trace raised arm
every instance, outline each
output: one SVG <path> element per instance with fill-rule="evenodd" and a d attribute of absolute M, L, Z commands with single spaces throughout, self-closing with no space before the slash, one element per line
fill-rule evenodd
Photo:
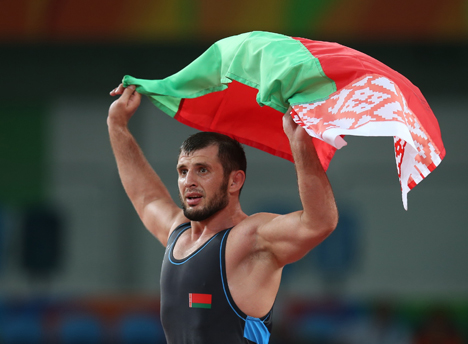
<path fill-rule="evenodd" d="M 316 150 L 311 138 L 304 129 L 295 123 L 288 112 L 283 116 L 283 123 L 284 131 L 288 137 L 293 155 L 297 174 L 299 192 L 303 210 L 286 215 L 270 217 L 265 216 L 265 221 L 258 229 L 260 243 L 265 246 L 266 250 L 270 251 L 280 267 L 298 260 L 327 237 L 336 227 L 338 219 L 338 214 L 331 186 L 319 160 Z"/>
<path fill-rule="evenodd" d="M 180 208 L 175 204 L 163 183 L 147 161 L 135 139 L 128 129 L 128 122 L 140 105 L 141 95 L 135 91 L 135 86 L 130 86 L 125 89 L 121 86 L 112 91 L 111 95 L 121 95 L 110 107 L 107 121 L 111 144 L 116 160 L 120 177 L 125 190 L 146 228 L 165 246 L 171 229 L 186 220 Z"/>

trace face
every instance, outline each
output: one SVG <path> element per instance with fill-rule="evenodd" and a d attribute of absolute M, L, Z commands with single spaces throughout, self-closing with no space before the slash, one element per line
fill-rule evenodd
<path fill-rule="evenodd" d="M 177 168 L 178 174 L 179 195 L 184 213 L 185 217 L 192 221 L 202 221 L 207 219 L 226 207 L 228 204 L 228 178 L 224 178 L 224 170 L 218 158 L 218 146 L 210 146 L 188 154 L 183 152 L 180 154 Z"/>

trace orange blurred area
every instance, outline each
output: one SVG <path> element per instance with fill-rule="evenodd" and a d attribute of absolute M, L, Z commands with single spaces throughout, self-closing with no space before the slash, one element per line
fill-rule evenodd
<path fill-rule="evenodd" d="M 209 41 L 244 32 L 257 30 L 277 32 L 322 40 L 421 41 L 435 40 L 464 41 L 468 36 L 467 4 L 462 0 L 443 1 L 429 0 L 419 0 L 383 2 L 376 0 L 329 0 L 306 1 L 302 0 L 238 1 L 234 3 L 211 0 L 175 0 L 171 1 L 131 0 L 98 1 L 84 0 L 4 0 L 0 14 L 0 42 L 28 42 L 32 41 L 47 42 L 156 42 L 172 40 L 183 41 Z"/>

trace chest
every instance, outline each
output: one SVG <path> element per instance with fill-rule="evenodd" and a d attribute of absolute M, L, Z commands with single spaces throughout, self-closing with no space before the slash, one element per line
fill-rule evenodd
<path fill-rule="evenodd" d="M 177 239 L 171 244 L 166 251 L 163 262 L 161 273 L 161 299 L 165 314 L 171 314 L 177 309 L 182 309 L 191 308 L 190 298 L 194 295 L 205 295 L 209 300 L 210 306 L 212 303 L 218 307 L 225 302 L 223 283 L 224 268 L 223 241 L 223 233 L 218 233 L 201 246 L 194 249 L 189 246 L 189 250 L 176 250 L 179 243 Z M 182 244 L 180 248 L 186 248 Z"/>
<path fill-rule="evenodd" d="M 215 237 L 213 236 L 201 236 L 195 240 L 190 236 L 189 230 L 180 235 L 174 243 L 172 249 L 172 255 L 175 259 L 179 260 L 183 260 L 189 257 L 195 253 L 202 250 L 206 248 L 207 244 Z"/>
<path fill-rule="evenodd" d="M 162 271 L 162 277 L 171 282 L 170 288 L 175 288 L 177 284 L 190 285 L 205 285 L 209 283 L 209 280 L 219 280 L 221 272 L 220 270 L 224 264 L 226 232 L 224 231 L 214 235 L 201 243 L 199 241 L 195 242 L 191 241 L 188 233 L 184 232 L 178 235 L 167 247 L 163 262 Z"/>

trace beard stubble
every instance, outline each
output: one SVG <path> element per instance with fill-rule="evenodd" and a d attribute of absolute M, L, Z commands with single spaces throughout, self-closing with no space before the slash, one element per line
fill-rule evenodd
<path fill-rule="evenodd" d="M 214 196 L 204 208 L 200 209 L 188 209 L 185 204 L 183 196 L 179 192 L 179 197 L 181 202 L 184 215 L 186 218 L 192 221 L 203 221 L 209 218 L 218 212 L 224 209 L 228 204 L 228 191 L 227 193 L 228 185 L 228 179 L 226 178 L 223 183 Z"/>

